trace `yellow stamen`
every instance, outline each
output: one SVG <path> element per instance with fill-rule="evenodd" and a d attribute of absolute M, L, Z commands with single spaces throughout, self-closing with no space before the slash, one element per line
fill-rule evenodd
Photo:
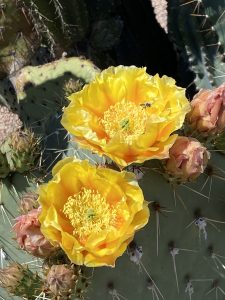
<path fill-rule="evenodd" d="M 123 100 L 124 101 L 119 102 L 112 106 L 110 106 L 108 110 L 104 113 L 103 117 L 100 121 L 104 127 L 105 131 L 110 138 L 114 138 L 114 137 L 118 136 L 121 142 L 126 142 L 124 143 L 131 144 L 135 140 L 141 135 L 145 133 L 146 126 L 146 122 L 148 118 L 148 114 L 140 105 L 136 105 L 135 103 Z"/>
<path fill-rule="evenodd" d="M 70 221 L 71 224 L 74 228 L 73 234 L 78 236 L 79 238 L 84 239 L 92 233 L 97 233 L 103 230 L 110 230 L 116 221 L 117 215 L 118 206 L 110 206 L 105 198 L 97 191 L 89 189 L 84 188 L 83 187 L 79 193 L 69 197 L 63 208 L 63 212 Z"/>

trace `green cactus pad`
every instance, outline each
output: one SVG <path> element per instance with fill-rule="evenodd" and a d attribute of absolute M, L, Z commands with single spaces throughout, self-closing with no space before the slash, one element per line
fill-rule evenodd
<path fill-rule="evenodd" d="M 74 58 L 63 58 L 57 61 L 46 64 L 42 66 L 33 67 L 29 66 L 23 69 L 17 74 L 10 79 L 14 85 L 18 100 L 20 101 L 24 99 L 28 94 L 33 87 L 37 95 L 37 87 L 42 85 L 49 81 L 53 81 L 58 79 L 57 85 L 61 84 L 60 83 L 60 78 L 65 75 L 72 77 L 74 76 L 82 80 L 87 83 L 91 81 L 99 71 L 91 62 L 81 58 L 72 57 Z M 49 89 L 49 91 L 55 91 L 50 89 Z"/>
<path fill-rule="evenodd" d="M 225 228 L 225 203 L 223 198 L 225 161 L 220 154 L 214 154 L 211 160 L 213 170 L 210 175 L 204 174 L 195 182 L 173 187 L 159 174 L 155 167 L 153 171 L 148 170 L 139 183 L 143 190 L 146 199 L 149 203 L 151 214 L 149 224 L 135 236 L 136 248 L 132 245 L 130 250 L 117 260 L 116 268 L 95 268 L 92 283 L 87 296 L 93 300 L 98 299 L 113 300 L 112 294 L 117 299 L 127 299 L 132 300 L 136 299 L 147 300 L 151 299 L 182 300 L 194 299 L 199 300 L 215 299 L 218 292 L 218 299 L 223 299 L 223 294 L 225 290 L 224 269 L 225 259 L 223 235 Z"/>

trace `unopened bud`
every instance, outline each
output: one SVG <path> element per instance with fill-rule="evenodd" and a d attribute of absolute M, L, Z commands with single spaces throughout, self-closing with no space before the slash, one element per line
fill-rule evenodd
<path fill-rule="evenodd" d="M 16 239 L 21 248 L 25 250 L 29 253 L 37 257 L 45 258 L 49 256 L 54 250 L 55 252 L 55 247 L 45 238 L 40 229 L 40 223 L 38 219 L 40 213 L 40 209 L 33 209 L 26 214 L 20 216 L 16 218 L 16 222 L 14 226 L 13 225 L 13 230 L 16 235 Z"/>
<path fill-rule="evenodd" d="M 30 271 L 26 265 L 21 265 L 17 263 L 13 263 L 13 264 L 5 268 L 0 270 L 0 287 L 4 288 L 9 294 L 21 297 L 23 297 L 23 299 L 31 299 L 41 293 L 42 287 L 42 281 L 40 277 L 36 274 Z"/>
<path fill-rule="evenodd" d="M 169 153 L 169 159 L 165 160 L 165 168 L 168 174 L 182 182 L 191 181 L 197 178 L 200 174 L 204 172 L 204 170 L 207 165 L 210 155 L 206 148 L 202 146 L 200 142 L 196 139 L 182 136 L 179 136 L 172 147 L 170 148 Z"/>
<path fill-rule="evenodd" d="M 6 289 L 9 293 L 13 293 L 16 288 L 19 284 L 23 277 L 24 268 L 20 265 L 16 263 L 13 264 L 5 268 L 0 270 L 0 286 Z"/>
<path fill-rule="evenodd" d="M 24 214 L 26 214 L 30 211 L 39 207 L 39 204 L 37 200 L 38 198 L 38 194 L 31 192 L 27 193 L 26 193 L 22 196 L 20 206 L 20 212 Z"/>
<path fill-rule="evenodd" d="M 46 280 L 46 287 L 54 296 L 59 297 L 59 296 L 63 297 L 67 297 L 70 295 L 76 284 L 77 276 L 76 276 L 72 266 L 71 266 L 63 264 L 61 265 L 53 265 L 50 269 L 47 275 Z"/>
<path fill-rule="evenodd" d="M 65 93 L 65 96 L 68 97 L 72 94 L 79 91 L 83 88 L 84 84 L 85 83 L 80 80 L 76 80 L 72 78 L 68 80 L 65 84 L 63 88 Z"/>
<path fill-rule="evenodd" d="M 29 130 L 23 130 L 25 131 L 18 130 L 20 131 L 13 132 L 5 141 L 0 148 L 0 152 L 6 156 L 9 167 L 11 172 L 16 172 L 23 173 L 31 169 L 34 165 L 36 160 L 39 153 L 39 139 L 35 137 L 33 133 Z"/>
<path fill-rule="evenodd" d="M 191 106 L 192 108 L 191 112 L 187 115 L 187 119 L 192 129 L 197 131 L 205 135 L 210 135 L 219 133 L 223 131 L 225 127 L 225 84 L 223 84 L 218 87 L 212 90 L 201 90 L 196 94 L 191 102 Z"/>

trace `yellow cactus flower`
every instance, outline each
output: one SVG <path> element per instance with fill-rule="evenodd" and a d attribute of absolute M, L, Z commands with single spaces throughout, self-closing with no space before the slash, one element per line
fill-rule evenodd
<path fill-rule="evenodd" d="M 133 174 L 125 171 L 121 172 L 105 168 L 102 168 L 91 165 L 86 161 L 82 161 L 72 158 L 66 158 L 56 164 L 52 172 L 54 177 L 48 183 L 40 186 L 39 193 L 39 201 L 41 205 L 41 214 L 39 218 L 41 225 L 41 231 L 50 242 L 60 246 L 65 252 L 71 261 L 78 265 L 84 265 L 92 267 L 103 266 L 114 266 L 116 259 L 122 255 L 133 238 L 136 230 L 140 229 L 148 222 L 149 216 L 149 210 L 141 189 L 138 185 Z"/>
<path fill-rule="evenodd" d="M 105 154 L 117 163 L 119 166 L 124 167 L 134 162 L 140 163 L 150 159 L 162 159 L 167 158 L 169 149 L 175 141 L 177 136 L 173 132 L 182 127 L 186 113 L 191 109 L 188 101 L 185 96 L 185 89 L 176 86 L 174 79 L 166 76 L 160 78 L 159 75 L 151 76 L 146 73 L 146 69 L 144 68 L 118 66 L 109 68 L 97 75 L 94 81 L 84 87 L 80 92 L 72 94 L 69 98 L 70 102 L 69 106 L 65 108 L 62 120 L 62 124 L 71 134 L 75 136 L 81 147 L 86 148 L 101 155 Z"/>

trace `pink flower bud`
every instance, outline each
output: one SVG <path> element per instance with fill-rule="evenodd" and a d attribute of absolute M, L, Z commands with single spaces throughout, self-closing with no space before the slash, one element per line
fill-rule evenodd
<path fill-rule="evenodd" d="M 181 136 L 177 138 L 174 144 L 169 151 L 170 158 L 165 161 L 165 167 L 168 173 L 182 182 L 191 181 L 197 178 L 200 174 L 204 172 L 204 170 L 207 165 L 210 155 L 206 148 L 201 145 L 199 141 L 193 138 Z"/>
<path fill-rule="evenodd" d="M 207 135 L 219 133 L 224 130 L 225 126 L 225 84 L 222 84 L 217 88 L 213 90 L 201 90 L 196 94 L 191 102 L 192 110 L 187 117 L 190 124 L 193 129 L 198 131 Z"/>
<path fill-rule="evenodd" d="M 25 250 L 29 253 L 35 256 L 43 258 L 48 257 L 55 249 L 56 248 L 52 246 L 49 241 L 47 241 L 43 235 L 40 230 L 40 224 L 38 218 L 40 214 L 40 208 L 38 209 L 34 209 L 30 211 L 26 214 L 20 216 L 16 218 L 16 222 L 14 226 L 13 227 L 13 231 L 14 231 L 16 235 L 16 239 L 21 248 Z"/>

